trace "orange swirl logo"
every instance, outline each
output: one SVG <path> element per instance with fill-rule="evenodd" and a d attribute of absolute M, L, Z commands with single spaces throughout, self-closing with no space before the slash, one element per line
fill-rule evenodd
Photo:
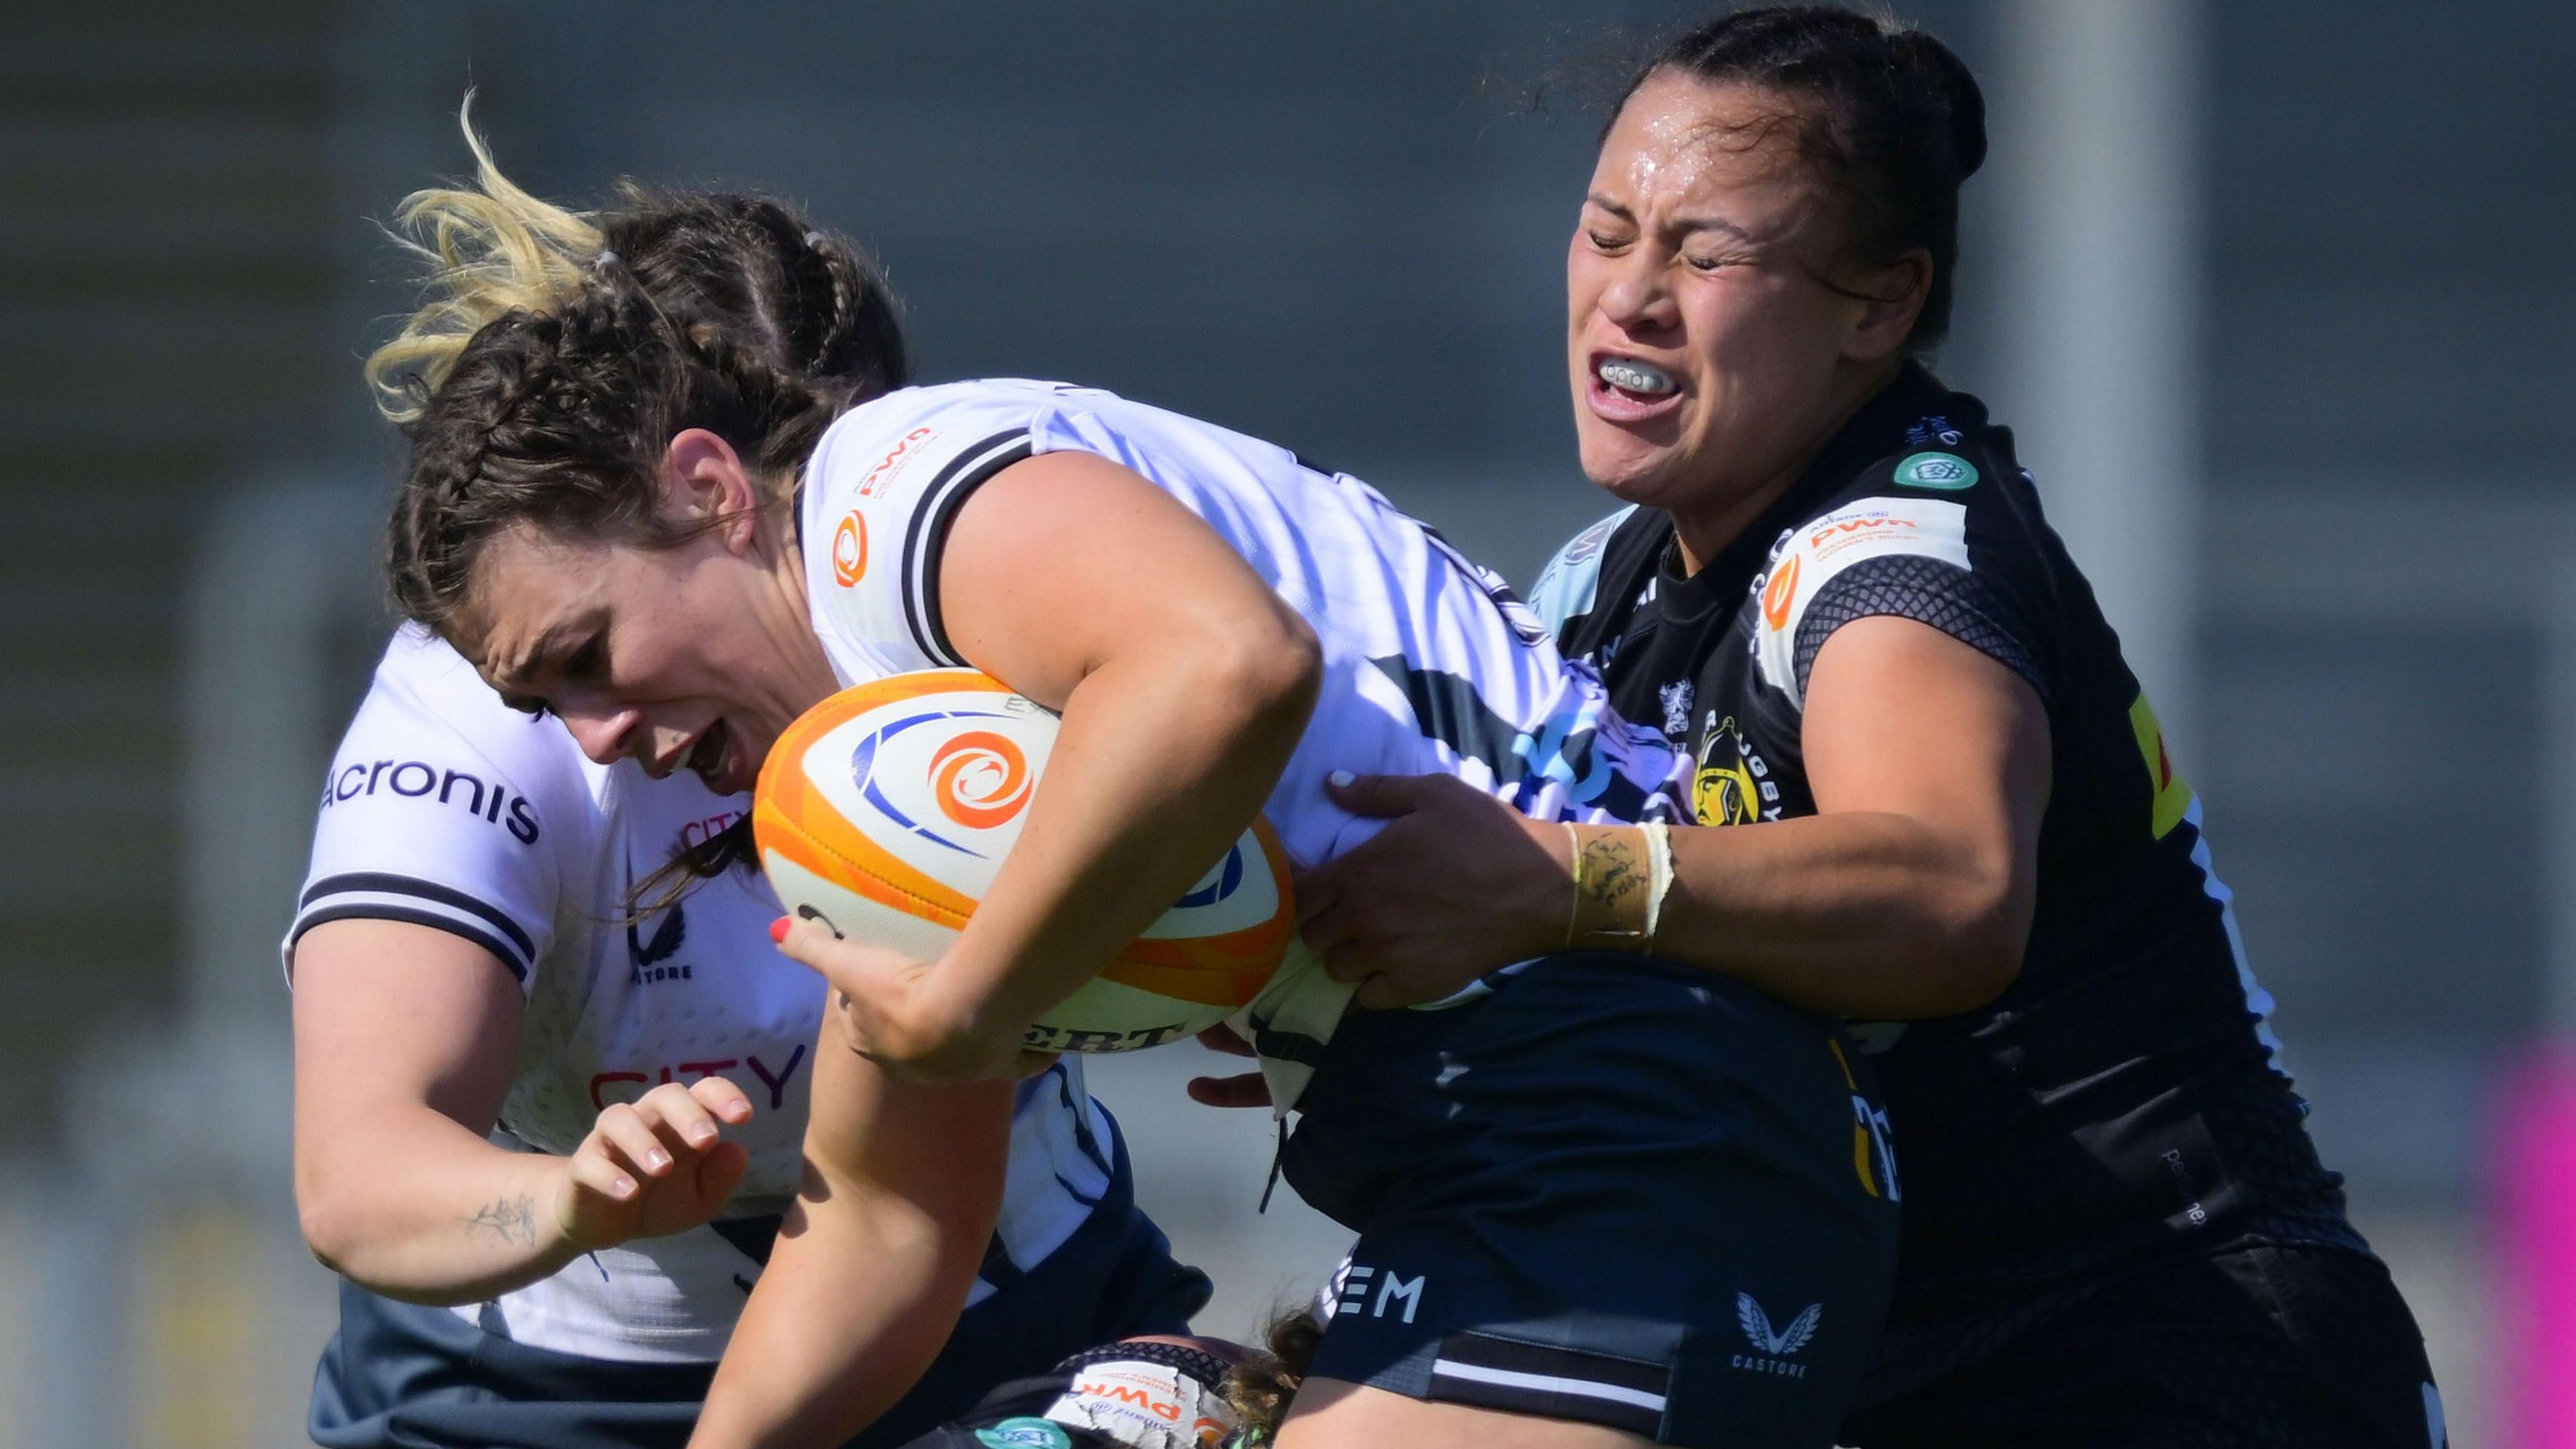
<path fill-rule="evenodd" d="M 960 734 L 939 748 L 930 761 L 933 786 L 939 807 L 953 822 L 970 828 L 989 829 L 1005 824 L 1024 810 L 1034 782 L 1020 747 L 1000 734 L 980 731 Z"/>
<path fill-rule="evenodd" d="M 868 548 L 864 521 L 860 513 L 854 510 L 840 522 L 834 536 L 832 557 L 834 577 L 839 586 L 854 587 L 866 573 Z"/>
<path fill-rule="evenodd" d="M 1794 598 L 1800 569 L 1800 556 L 1792 553 L 1775 571 L 1762 596 L 1763 615 L 1773 631 L 1786 628 Z"/>

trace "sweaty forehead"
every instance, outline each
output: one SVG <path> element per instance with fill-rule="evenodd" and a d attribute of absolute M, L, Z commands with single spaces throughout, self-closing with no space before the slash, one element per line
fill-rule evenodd
<path fill-rule="evenodd" d="M 1750 186 L 1796 184 L 1802 180 L 1798 132 L 1807 112 L 1797 99 L 1751 85 L 1709 82 L 1669 70 L 1653 75 L 1629 99 L 1603 142 L 1598 181 L 1634 192 L 1640 202 L 1705 197 Z"/>

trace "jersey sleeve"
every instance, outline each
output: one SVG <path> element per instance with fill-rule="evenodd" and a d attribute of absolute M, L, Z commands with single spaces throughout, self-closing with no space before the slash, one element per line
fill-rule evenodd
<path fill-rule="evenodd" d="M 863 405 L 833 424 L 809 465 L 804 521 L 808 537 L 829 545 L 808 555 L 809 595 L 825 644 L 855 645 L 873 655 L 861 669 L 836 656 L 846 678 L 873 672 L 961 666 L 940 615 L 937 579 L 940 554 L 957 511 L 978 485 L 1039 449 L 1032 434 L 1051 407 L 1043 391 L 957 384 L 899 392 Z"/>
<path fill-rule="evenodd" d="M 1597 603 L 1603 556 L 1613 533 L 1638 510 L 1632 504 L 1586 528 L 1561 548 L 1541 571 L 1531 589 L 1528 603 L 1552 635 L 1563 641 L 1570 626 L 1592 612 Z"/>
<path fill-rule="evenodd" d="M 1816 654 L 1837 629 L 1860 618 L 1890 616 L 1914 619 L 1975 648 L 2027 680 L 2045 701 L 2051 695 L 2050 656 L 2036 610 L 2021 602 L 2014 584 L 2001 576 L 2010 564 L 1993 550 L 1972 557 L 1970 509 L 1960 500 L 1903 495 L 1894 491 L 1847 499 L 1785 535 L 1760 589 L 1755 653 L 1762 679 L 1800 708 Z"/>
<path fill-rule="evenodd" d="M 291 981 L 295 946 L 312 927 L 345 919 L 393 920 L 442 930 L 487 949 L 528 989 L 552 941 L 559 905 L 577 883 L 566 880 L 566 847 L 593 815 L 576 754 L 560 723 L 511 710 L 447 647 L 409 636 L 396 641 L 338 749 L 324 783 L 310 867 L 283 950 Z"/>

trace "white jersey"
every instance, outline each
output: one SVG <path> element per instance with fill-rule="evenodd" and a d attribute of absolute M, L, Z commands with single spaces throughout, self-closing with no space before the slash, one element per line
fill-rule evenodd
<path fill-rule="evenodd" d="M 1100 391 L 1024 380 L 983 380 L 901 390 L 852 409 L 827 431 L 807 469 L 801 512 L 813 622 L 843 683 L 964 663 L 946 637 L 938 606 L 939 553 L 955 511 L 975 486 L 1014 462 L 1051 452 L 1088 451 L 1133 469 L 1197 514 L 1314 629 L 1323 646 L 1325 681 L 1311 722 L 1265 811 L 1299 865 L 1311 867 L 1350 848 L 1381 825 L 1334 807 L 1321 788 L 1328 772 L 1457 775 L 1542 818 L 1639 820 L 1656 814 L 1676 761 L 1658 733 L 1631 728 L 1611 713 L 1597 675 L 1562 658 L 1543 625 L 1503 584 L 1355 477 L 1318 470 L 1279 446 Z"/>
<path fill-rule="evenodd" d="M 1501 582 L 1355 477 L 1316 469 L 1277 445 L 1096 390 L 1025 380 L 982 380 L 900 390 L 852 409 L 826 432 L 806 470 L 800 516 L 813 623 L 844 685 L 907 671 L 964 664 L 940 623 L 939 554 L 955 512 L 976 486 L 1013 463 L 1050 452 L 1087 451 L 1133 469 L 1196 514 L 1310 625 L 1322 644 L 1324 679 L 1311 721 L 1264 809 L 1294 861 L 1308 869 L 1351 849 L 1384 825 L 1335 806 L 1322 788 L 1327 774 L 1454 774 L 1541 820 L 1677 819 L 1689 764 L 1655 731 L 1633 728 L 1612 712 L 1598 674 L 1561 657 L 1547 629 Z M 1282 1111 L 1303 1086 L 1310 1045 L 1328 1037 L 1350 993 L 1295 956 L 1245 1017 Z"/>
<path fill-rule="evenodd" d="M 747 870 L 704 882 L 668 911 L 630 922 L 630 891 L 680 850 L 739 820 L 750 798 L 714 796 L 688 771 L 656 782 L 630 761 L 603 767 L 585 758 L 561 723 L 512 711 L 448 645 L 407 629 L 390 646 L 326 779 L 310 874 L 285 946 L 290 974 L 296 939 L 315 925 L 346 918 L 394 919 L 444 930 L 489 949 L 521 983 L 527 1002 L 521 1052 L 492 1140 L 514 1149 L 566 1155 L 585 1138 L 603 1107 L 666 1083 L 722 1074 L 750 1095 L 756 1116 L 730 1134 L 750 1152 L 745 1181 L 715 1225 L 589 1254 L 550 1278 L 457 1313 L 534 1347 L 624 1361 L 706 1361 L 720 1357 L 766 1251 L 766 1218 L 782 1212 L 798 1187 L 811 1069 L 825 994 L 819 977 L 775 951 L 767 931 L 780 909 L 764 882 Z M 1080 1226 L 1111 1181 L 1115 1131 L 1083 1087 L 1078 1060 L 1022 1085 L 996 1249 L 1016 1268 L 1034 1267 Z M 994 1291 L 980 1280 L 970 1303 Z"/>

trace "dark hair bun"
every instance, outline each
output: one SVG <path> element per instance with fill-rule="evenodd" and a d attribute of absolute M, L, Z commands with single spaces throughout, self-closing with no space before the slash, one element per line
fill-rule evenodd
<path fill-rule="evenodd" d="M 1980 86 L 1961 59 L 1939 40 L 1924 31 L 1907 29 L 1893 35 L 1892 43 L 1946 101 L 1956 180 L 1963 182 L 1980 169 L 1987 155 L 1985 104 Z"/>

